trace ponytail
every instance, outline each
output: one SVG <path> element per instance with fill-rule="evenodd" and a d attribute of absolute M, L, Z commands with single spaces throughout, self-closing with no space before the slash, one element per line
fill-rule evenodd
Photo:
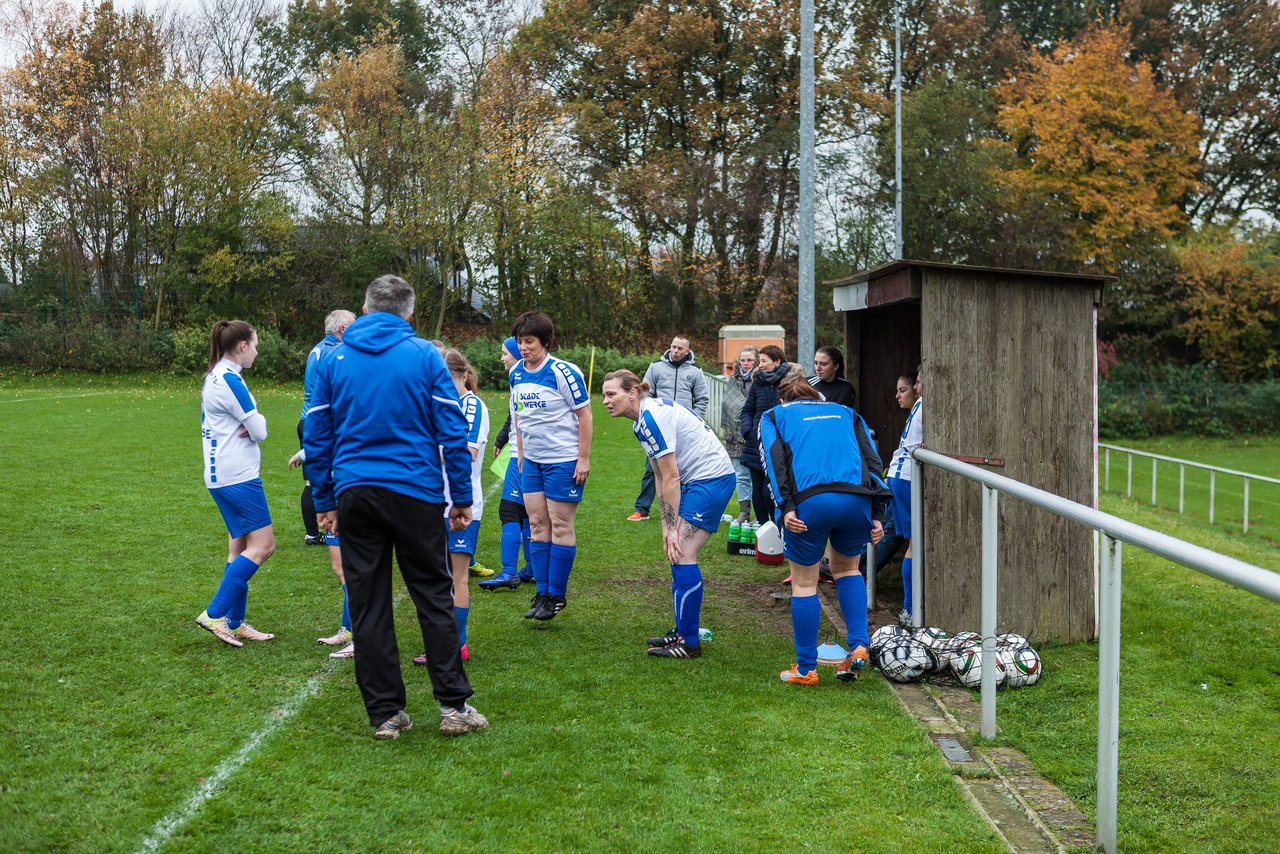
<path fill-rule="evenodd" d="M 455 349 L 444 349 L 442 354 L 451 375 L 462 379 L 464 387 L 467 391 L 474 393 L 478 391 L 478 374 L 463 353 Z"/>
<path fill-rule="evenodd" d="M 256 333 L 255 329 L 245 321 L 239 320 L 219 320 L 213 326 L 211 334 L 210 357 L 207 371 L 211 371 L 220 359 L 229 351 L 233 349 L 242 341 L 250 341 Z"/>

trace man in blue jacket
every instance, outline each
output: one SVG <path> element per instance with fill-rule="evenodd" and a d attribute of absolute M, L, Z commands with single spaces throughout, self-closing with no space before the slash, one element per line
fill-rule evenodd
<path fill-rule="evenodd" d="M 354 671 L 376 739 L 393 739 L 413 725 L 404 709 L 406 700 L 392 613 L 391 557 L 393 548 L 421 626 L 434 695 L 440 706 L 442 735 L 461 735 L 487 726 L 487 719 L 466 702 L 473 693 L 462 664 L 452 598 L 452 578 L 445 561 L 444 477 L 447 472 L 452 502 L 448 523 L 453 531 L 463 531 L 471 521 L 471 456 L 466 442 L 467 426 L 453 382 L 441 355 L 431 343 L 415 336 L 410 323 L 415 297 L 412 287 L 396 276 L 381 276 L 366 289 L 363 315 L 348 326 L 341 344 L 316 366 L 316 384 L 304 424 L 305 474 L 312 485 L 318 524 L 341 537 L 343 569 L 347 584 L 356 654 Z"/>

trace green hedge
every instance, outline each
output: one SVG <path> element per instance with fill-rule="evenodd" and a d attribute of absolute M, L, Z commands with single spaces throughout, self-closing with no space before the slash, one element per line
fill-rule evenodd
<path fill-rule="evenodd" d="M 1099 390 L 1099 434 L 1102 439 L 1142 439 L 1154 436 L 1184 434 L 1228 437 L 1245 434 L 1270 434 L 1280 432 L 1280 380 L 1273 379 L 1257 383 L 1240 384 L 1220 382 L 1212 365 L 1199 365 L 1188 367 L 1166 367 L 1147 371 L 1117 370 L 1108 381 L 1101 382 Z"/>

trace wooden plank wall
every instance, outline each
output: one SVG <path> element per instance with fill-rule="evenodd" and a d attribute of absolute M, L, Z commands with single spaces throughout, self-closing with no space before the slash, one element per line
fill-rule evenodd
<path fill-rule="evenodd" d="M 917 365 L 920 358 L 921 307 L 919 302 L 904 302 L 846 313 L 846 376 L 856 389 L 856 408 L 877 435 L 877 445 L 886 466 L 898 444 L 907 413 L 899 409 L 894 399 L 895 382 L 898 374 Z"/>
<path fill-rule="evenodd" d="M 994 471 L 1088 505 L 1093 498 L 1093 365 L 1096 355 L 1092 316 L 1098 290 L 1087 285 L 972 271 L 926 270 L 922 301 L 925 446 L 941 453 L 1002 458 L 1006 464 Z M 1092 639 L 1094 632 L 1093 532 L 1011 498 L 1000 499 L 998 621 L 1002 631 L 1015 631 L 1035 641 Z M 956 631 L 980 629 L 980 485 L 935 471 L 925 473 L 926 623 Z"/>

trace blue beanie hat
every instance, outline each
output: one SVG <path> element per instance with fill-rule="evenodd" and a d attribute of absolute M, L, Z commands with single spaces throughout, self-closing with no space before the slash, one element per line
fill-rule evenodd
<path fill-rule="evenodd" d="M 522 357 L 519 351 L 517 340 L 513 337 L 509 337 L 503 342 L 503 346 L 512 357 L 518 360 L 522 358 Z"/>

